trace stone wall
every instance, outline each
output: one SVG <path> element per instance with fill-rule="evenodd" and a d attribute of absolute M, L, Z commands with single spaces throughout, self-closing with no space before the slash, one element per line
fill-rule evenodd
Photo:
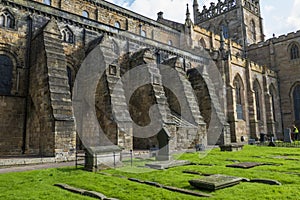
<path fill-rule="evenodd" d="M 20 155 L 22 152 L 23 139 L 24 127 L 24 117 L 25 99 L 21 97 L 16 97 L 0 96 L 0 116 L 1 120 L 0 127 L 0 135 L 1 139 L 0 144 L 0 155 Z"/>

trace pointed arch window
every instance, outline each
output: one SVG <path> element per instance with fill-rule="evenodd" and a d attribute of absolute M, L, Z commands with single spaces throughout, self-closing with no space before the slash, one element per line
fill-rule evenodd
<path fill-rule="evenodd" d="M 62 38 L 64 42 L 70 43 L 74 43 L 74 35 L 72 31 L 67 27 L 63 29 L 62 32 Z"/>
<path fill-rule="evenodd" d="M 300 119 L 300 84 L 298 84 L 295 88 L 293 93 L 294 109 L 295 121 L 299 121 Z"/>
<path fill-rule="evenodd" d="M 276 121 L 277 121 L 276 116 L 275 99 L 276 101 L 275 96 L 275 89 L 271 88 L 270 90 L 271 100 L 272 112 L 273 116 L 273 120 Z"/>
<path fill-rule="evenodd" d="M 229 31 L 228 26 L 224 25 L 221 25 L 221 30 L 222 28 L 224 38 L 227 39 L 229 38 Z"/>
<path fill-rule="evenodd" d="M 14 28 L 15 24 L 15 19 L 13 15 L 7 10 L 3 11 L 0 15 L 0 26 L 3 27 L 10 28 Z"/>
<path fill-rule="evenodd" d="M 298 59 L 299 57 L 299 49 L 298 45 L 294 44 L 292 44 L 290 51 L 290 56 L 291 60 Z"/>
<path fill-rule="evenodd" d="M 243 91 L 241 83 L 239 80 L 235 80 L 234 84 L 235 88 L 235 92 L 236 100 L 235 98 L 236 103 L 236 107 L 237 119 L 243 119 L 243 113 L 242 96 L 242 91 Z"/>
<path fill-rule="evenodd" d="M 255 81 L 254 86 L 253 90 L 254 88 L 255 100 L 256 112 L 256 116 L 257 120 L 261 120 L 261 95 L 260 87 L 257 81 Z"/>
<path fill-rule="evenodd" d="M 252 20 L 250 23 L 250 28 L 251 36 L 253 40 L 256 40 L 256 29 L 255 22 Z"/>
<path fill-rule="evenodd" d="M 11 94 L 12 84 L 12 79 L 13 63 L 11 59 L 7 56 L 2 54 L 0 54 L 0 95 L 7 95 Z"/>

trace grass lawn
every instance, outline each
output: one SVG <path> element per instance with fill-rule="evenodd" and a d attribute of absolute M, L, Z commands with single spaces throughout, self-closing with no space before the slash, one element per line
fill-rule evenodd
<path fill-rule="evenodd" d="M 195 163 L 212 165 L 211 166 L 201 165 L 192 165 L 172 168 L 167 170 L 154 170 L 149 172 L 137 173 L 135 172 L 142 172 L 144 168 L 126 166 L 120 169 L 116 169 L 104 170 L 105 173 L 113 174 L 117 176 L 109 176 L 97 173 L 87 172 L 74 167 L 31 171 L 14 173 L 0 174 L 0 199 L 7 200 L 45 199 L 49 200 L 84 199 L 94 199 L 66 191 L 54 186 L 55 183 L 63 183 L 68 184 L 74 187 L 101 192 L 107 196 L 117 198 L 121 200 L 140 200 L 147 199 L 152 200 L 167 199 L 171 200 L 178 199 L 178 200 L 201 199 L 201 198 L 169 191 L 159 188 L 129 181 L 123 178 L 117 177 L 118 175 L 128 177 L 157 182 L 165 185 L 198 191 L 189 185 L 188 180 L 200 178 L 202 176 L 182 173 L 183 170 L 187 170 L 213 174 L 222 174 L 248 178 L 250 179 L 257 178 L 275 179 L 283 184 L 280 186 L 257 183 L 243 182 L 235 186 L 215 191 L 216 192 L 201 191 L 212 195 L 211 199 L 234 199 L 238 200 L 247 199 L 276 199 L 280 200 L 289 199 L 293 200 L 300 199 L 300 149 L 296 148 L 280 148 L 249 146 L 245 146 L 243 151 L 235 152 L 220 152 L 219 148 L 211 150 L 205 157 L 201 157 L 198 153 L 188 153 L 181 155 L 179 159 L 189 160 Z M 225 165 L 234 163 L 234 161 L 268 163 L 270 164 L 247 169 L 229 168 Z"/>

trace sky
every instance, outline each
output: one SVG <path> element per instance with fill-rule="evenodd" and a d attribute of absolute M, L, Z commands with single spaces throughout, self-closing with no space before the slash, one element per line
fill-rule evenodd
<path fill-rule="evenodd" d="M 276 37 L 281 35 L 300 30 L 300 0 L 260 0 L 261 8 L 261 13 L 263 20 L 264 32 L 266 36 L 266 39 L 271 38 L 274 32 Z M 186 9 L 186 4 L 188 3 L 191 14 L 193 10 L 192 6 L 193 4 L 193 0 L 105 0 L 107 1 L 123 7 L 140 14 L 155 20 L 157 19 L 157 13 L 161 11 L 164 13 L 164 18 L 179 22 L 184 24 Z M 200 10 L 204 4 L 205 5 L 209 6 L 210 2 L 217 2 L 217 0 L 198 0 L 199 8 Z"/>

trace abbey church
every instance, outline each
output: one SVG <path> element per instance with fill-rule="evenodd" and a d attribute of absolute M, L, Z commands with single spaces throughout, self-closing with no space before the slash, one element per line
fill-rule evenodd
<path fill-rule="evenodd" d="M 76 149 L 85 147 L 115 145 L 125 151 L 147 149 L 160 146 L 167 141 L 170 151 L 194 148 L 196 144 L 207 145 L 238 143 L 246 142 L 250 139 L 258 140 L 262 133 L 282 140 L 284 128 L 289 128 L 295 123 L 300 129 L 300 31 L 272 38 L 265 38 L 264 33 L 259 0 L 221 0 L 206 7 L 200 7 L 197 0 L 192 5 L 186 7 L 186 18 L 184 22 L 176 22 L 159 12 L 156 21 L 103 0 L 0 0 L 0 156 L 48 156 L 63 160 L 73 156 Z M 137 82 L 137 88 L 128 86 Z"/>

